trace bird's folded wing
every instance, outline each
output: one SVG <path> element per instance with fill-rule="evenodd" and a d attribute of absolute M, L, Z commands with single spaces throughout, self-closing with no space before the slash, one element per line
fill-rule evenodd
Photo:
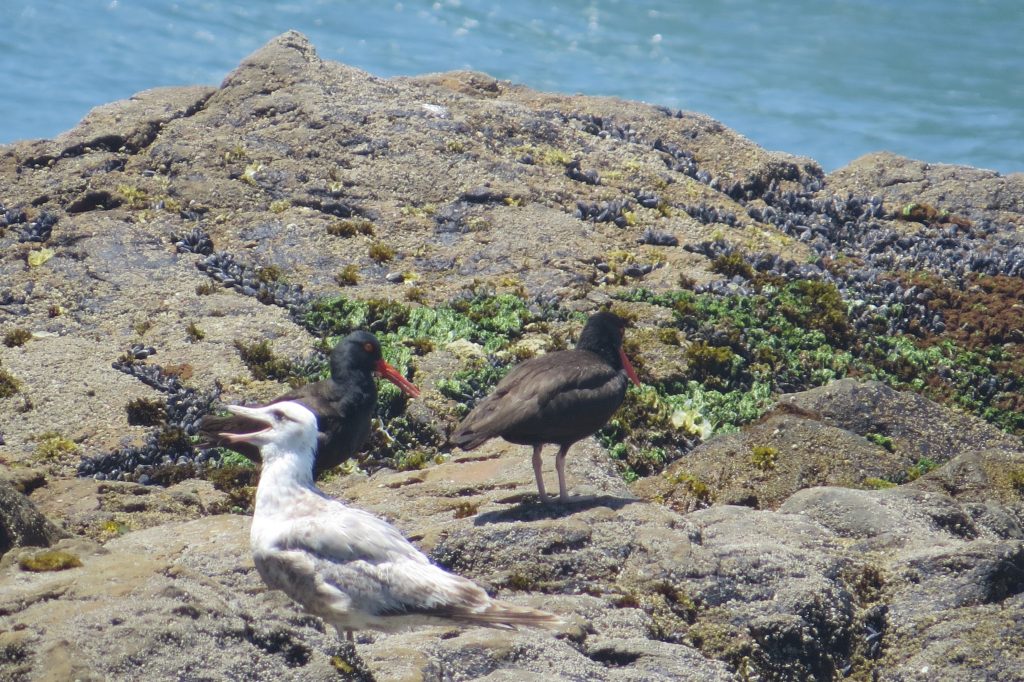
<path fill-rule="evenodd" d="M 253 461 L 260 461 L 260 452 L 258 447 L 252 444 L 244 442 L 235 443 L 220 436 L 225 433 L 240 434 L 255 432 L 266 427 L 264 423 L 238 415 L 219 415 L 211 414 L 203 417 L 198 426 L 198 440 L 195 446 L 199 449 L 223 447 L 237 451 Z"/>
<path fill-rule="evenodd" d="M 369 617 L 383 618 L 415 615 L 466 620 L 481 618 L 486 622 L 485 612 L 491 602 L 483 589 L 468 580 L 446 572 L 436 566 L 402 559 L 371 562 L 363 559 L 335 560 L 303 550 L 296 549 L 255 553 L 254 557 L 257 567 L 269 587 L 283 591 L 313 613 L 334 622 L 357 623 Z"/>
<path fill-rule="evenodd" d="M 426 557 L 402 536 L 396 528 L 385 521 L 363 511 L 345 506 L 327 497 L 302 499 L 293 510 L 293 519 L 279 530 L 272 542 L 277 548 L 302 550 L 325 560 L 341 563 L 358 560 L 374 563 L 404 558 L 412 562 L 429 563 Z"/>
<path fill-rule="evenodd" d="M 352 609 L 379 616 L 419 615 L 443 617 L 458 617 L 485 609 L 490 601 L 484 590 L 469 580 L 449 573 L 433 565 L 403 558 L 375 563 L 360 561 L 338 564 L 318 558 L 317 570 L 324 582 L 347 595 Z"/>
<path fill-rule="evenodd" d="M 349 508 L 329 499 L 321 499 L 318 509 L 307 508 L 315 503 L 308 499 L 301 501 L 301 514 L 286 524 L 276 526 L 271 543 L 253 556 L 269 585 L 284 591 L 311 610 L 328 607 L 380 616 L 417 614 L 446 617 L 468 615 L 486 607 L 489 601 L 485 592 L 471 581 L 449 573 L 434 565 L 390 524 L 361 510 Z"/>
<path fill-rule="evenodd" d="M 341 394 L 334 382 L 327 380 L 322 380 L 291 390 L 267 404 L 274 404 L 286 401 L 293 401 L 298 402 L 318 416 L 337 412 L 337 403 L 340 398 Z"/>
<path fill-rule="evenodd" d="M 577 408 L 581 397 L 585 399 L 614 379 L 619 372 L 602 362 L 579 362 L 580 358 L 576 353 L 561 361 L 556 353 L 522 364 L 503 380 L 494 391 L 476 406 L 452 436 L 452 441 L 457 443 L 461 440 L 470 441 L 474 434 L 495 433 L 519 428 L 536 419 L 544 412 L 546 422 L 556 419 L 563 404 Z M 559 362 L 539 362 L 550 358 Z"/>

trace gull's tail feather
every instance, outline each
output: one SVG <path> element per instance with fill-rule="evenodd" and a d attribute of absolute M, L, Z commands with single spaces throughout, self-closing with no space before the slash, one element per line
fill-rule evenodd
<path fill-rule="evenodd" d="M 456 619 L 469 624 L 502 629 L 517 629 L 521 627 L 528 627 L 554 629 L 564 625 L 565 621 L 555 614 L 540 610 L 516 605 L 505 602 L 491 600 L 486 607 L 480 610 L 463 610 L 452 616 Z"/>

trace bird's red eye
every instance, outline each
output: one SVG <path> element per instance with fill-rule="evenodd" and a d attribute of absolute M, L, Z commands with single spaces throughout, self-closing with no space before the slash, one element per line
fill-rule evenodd
<path fill-rule="evenodd" d="M 375 349 L 374 345 L 370 342 L 366 342 L 363 346 L 365 351 L 370 354 L 374 353 Z"/>

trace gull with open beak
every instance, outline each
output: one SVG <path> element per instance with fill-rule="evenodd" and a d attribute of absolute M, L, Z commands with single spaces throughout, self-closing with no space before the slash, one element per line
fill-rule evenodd
<path fill-rule="evenodd" d="M 345 505 L 315 488 L 311 465 L 317 440 L 316 415 L 297 402 L 287 401 L 256 408 L 231 406 L 227 409 L 257 429 L 247 433 L 222 433 L 223 438 L 235 444 L 246 443 L 260 448 L 263 464 L 256 495 L 250 542 L 255 566 L 268 587 L 282 590 L 306 609 L 351 638 L 351 631 L 366 628 L 389 631 L 430 624 L 458 624 L 513 629 L 519 626 L 556 627 L 563 621 L 550 613 L 493 600 L 476 583 L 435 566 L 392 525 L 368 513 Z"/>

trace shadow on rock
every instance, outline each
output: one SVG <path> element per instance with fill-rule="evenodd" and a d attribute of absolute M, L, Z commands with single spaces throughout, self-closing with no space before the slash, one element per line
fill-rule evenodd
<path fill-rule="evenodd" d="M 520 501 L 517 505 L 508 509 L 480 514 L 474 519 L 474 525 L 479 526 L 494 523 L 499 523 L 515 521 L 529 521 L 564 518 L 579 512 L 599 507 L 605 507 L 615 510 L 621 509 L 627 505 L 643 501 L 637 498 L 624 498 L 607 495 L 598 496 L 580 496 L 570 498 L 566 503 L 554 503 L 550 505 L 545 505 L 534 499 Z"/>

